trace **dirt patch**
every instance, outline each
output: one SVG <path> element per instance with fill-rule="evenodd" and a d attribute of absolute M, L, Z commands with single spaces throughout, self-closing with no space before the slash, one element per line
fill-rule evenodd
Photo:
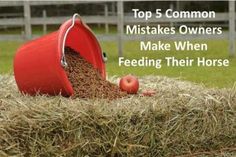
<path fill-rule="evenodd" d="M 98 70 L 94 68 L 92 64 L 91 64 L 82 57 L 81 57 L 79 53 L 69 47 L 65 47 L 65 51 L 66 59 L 68 66 L 65 70 L 72 85 L 74 90 L 74 93 L 73 98 L 85 98 L 89 99 L 98 98 L 107 99 L 111 100 L 123 97 L 127 95 L 125 92 L 120 91 L 119 87 L 118 86 L 114 84 L 109 82 L 102 78 Z"/>

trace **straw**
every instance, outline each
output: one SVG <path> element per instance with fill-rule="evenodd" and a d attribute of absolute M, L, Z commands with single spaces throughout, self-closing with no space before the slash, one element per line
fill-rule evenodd
<path fill-rule="evenodd" d="M 88 100 L 80 99 L 70 99 L 59 96 L 54 97 L 44 96 L 36 96 L 34 97 L 22 95 L 18 92 L 12 76 L 0 76 L 0 156 L 86 156 L 161 156 L 232 156 L 236 154 L 236 92 L 235 88 L 229 89 L 209 89 L 205 87 L 176 79 L 154 76 L 148 76 L 140 79 L 141 90 L 151 88 L 156 90 L 157 94 L 152 97 L 142 97 L 137 95 L 112 101 L 108 101 L 101 99 Z M 115 83 L 119 79 L 113 77 L 111 81 Z"/>

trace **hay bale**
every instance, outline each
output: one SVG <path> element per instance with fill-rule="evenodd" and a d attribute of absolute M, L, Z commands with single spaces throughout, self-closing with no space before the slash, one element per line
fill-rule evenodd
<path fill-rule="evenodd" d="M 31 97 L 22 95 L 18 92 L 12 76 L 0 76 L 0 156 L 8 156 L 12 155 L 25 156 L 83 156 L 87 155 L 92 156 L 174 156 L 187 154 L 203 155 L 215 155 L 226 151 L 228 156 L 236 151 L 236 92 L 235 88 L 229 89 L 208 89 L 202 86 L 196 85 L 191 83 L 163 77 L 149 76 L 141 79 L 141 89 L 154 88 L 159 92 L 153 97 L 145 97 L 133 96 L 113 101 L 97 100 L 68 99 L 58 96 L 54 97 L 40 96 Z M 116 82 L 117 78 L 110 78 L 111 81 Z"/>

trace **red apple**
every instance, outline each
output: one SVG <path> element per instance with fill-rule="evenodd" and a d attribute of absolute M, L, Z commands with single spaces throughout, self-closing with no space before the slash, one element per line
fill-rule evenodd
<path fill-rule="evenodd" d="M 128 76 L 125 76 L 120 79 L 119 86 L 122 91 L 126 91 L 129 94 L 136 94 L 139 88 L 139 83 L 138 79 L 134 76 L 130 75 L 126 75 Z"/>

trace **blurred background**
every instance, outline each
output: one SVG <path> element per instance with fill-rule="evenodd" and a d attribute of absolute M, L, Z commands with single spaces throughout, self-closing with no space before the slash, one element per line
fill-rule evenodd
<path fill-rule="evenodd" d="M 84 21 L 94 32 L 99 40 L 102 48 L 108 55 L 107 70 L 109 76 L 115 75 L 119 76 L 131 73 L 138 76 L 151 75 L 160 75 L 184 79 L 203 84 L 210 87 L 217 87 L 221 88 L 234 86 L 236 81 L 235 38 L 235 1 L 177 1 L 110 1 L 106 2 L 96 1 L 0 1 L 0 74 L 13 74 L 13 60 L 15 52 L 19 46 L 28 40 L 34 39 L 48 33 L 58 30 L 61 24 L 72 17 L 73 13 L 79 13 Z M 167 56 L 174 56 L 177 58 L 183 58 L 187 56 L 193 58 L 199 57 L 214 58 L 226 58 L 230 60 L 230 67 L 198 67 L 194 65 L 193 67 L 167 67 L 163 66 L 160 70 L 153 67 L 118 67 L 118 56 L 123 56 L 130 59 L 145 56 L 152 58 L 163 58 Z M 223 35 L 187 35 L 183 36 L 178 34 L 174 35 L 125 35 L 125 27 L 127 24 L 154 25 L 160 24 L 164 26 L 171 26 L 178 27 L 183 24 L 190 26 L 196 26 L 223 27 Z M 205 10 L 208 11 L 212 10 L 216 12 L 216 18 L 212 19 L 168 19 L 164 17 L 160 19 L 153 18 L 148 21 L 133 18 L 132 9 L 137 8 L 141 10 L 149 10 L 155 12 L 156 9 L 161 9 L 164 11 L 169 8 L 174 10 L 193 11 L 197 10 L 201 11 Z M 193 42 L 208 43 L 208 51 L 199 51 L 195 52 L 191 51 L 181 52 L 172 51 L 164 52 L 160 51 L 156 52 L 141 52 L 139 48 L 139 40 L 169 41 L 172 45 L 174 40 L 190 40 Z"/>

